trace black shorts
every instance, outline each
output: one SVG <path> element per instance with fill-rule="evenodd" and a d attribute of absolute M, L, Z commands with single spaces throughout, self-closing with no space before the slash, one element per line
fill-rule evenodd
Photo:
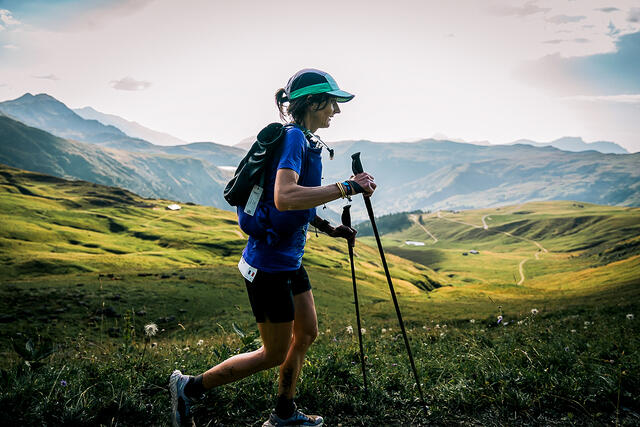
<path fill-rule="evenodd" d="M 311 290 L 311 285 L 306 271 L 302 265 L 298 270 L 270 273 L 258 271 L 252 283 L 245 279 L 245 281 L 252 310 L 257 322 L 262 323 L 268 320 L 274 323 L 290 322 L 294 320 L 294 295 L 300 294 L 307 291 Z"/>

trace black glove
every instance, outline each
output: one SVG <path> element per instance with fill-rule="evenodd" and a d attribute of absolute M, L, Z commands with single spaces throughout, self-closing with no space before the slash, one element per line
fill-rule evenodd
<path fill-rule="evenodd" d="M 348 227 L 344 225 L 339 225 L 338 227 L 332 228 L 332 230 L 327 233 L 329 236 L 337 238 L 341 237 L 346 239 L 351 247 L 355 247 L 355 240 L 357 232 L 355 229 Z"/>

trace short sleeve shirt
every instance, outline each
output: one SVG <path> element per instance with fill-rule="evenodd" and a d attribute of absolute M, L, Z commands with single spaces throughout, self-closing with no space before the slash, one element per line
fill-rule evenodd
<path fill-rule="evenodd" d="M 274 196 L 275 177 L 279 169 L 291 169 L 299 175 L 298 185 L 312 187 L 321 185 L 322 166 L 321 159 L 321 148 L 312 147 L 301 130 L 296 127 L 288 127 L 284 139 L 274 156 L 268 172 L 261 204 L 266 213 L 271 232 L 275 239 L 258 238 L 250 236 L 243 252 L 243 256 L 248 264 L 262 271 L 271 272 L 296 270 L 300 268 L 305 245 L 309 221 L 315 217 L 316 212 L 315 208 L 302 210 L 280 211 L 275 207 Z"/>

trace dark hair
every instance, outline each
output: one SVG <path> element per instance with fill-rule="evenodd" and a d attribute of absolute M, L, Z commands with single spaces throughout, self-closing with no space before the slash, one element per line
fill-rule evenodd
<path fill-rule="evenodd" d="M 285 88 L 280 88 L 275 95 L 275 101 L 282 121 L 287 121 L 287 115 L 294 123 L 301 124 L 307 109 L 313 104 L 318 104 L 314 110 L 316 111 L 324 109 L 333 96 L 323 93 L 304 96 L 297 98 L 292 101 L 287 100 Z M 285 113 L 285 104 L 288 103 L 287 104 Z"/>

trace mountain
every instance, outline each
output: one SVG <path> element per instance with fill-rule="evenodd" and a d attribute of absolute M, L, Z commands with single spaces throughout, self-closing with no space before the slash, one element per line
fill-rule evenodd
<path fill-rule="evenodd" d="M 129 152 L 64 139 L 39 129 L 31 127 L 5 116 L 0 116 L 0 163 L 19 168 L 48 174 L 69 179 L 80 179 L 106 185 L 121 187 L 147 197 L 172 199 L 184 202 L 191 202 L 220 207 L 229 208 L 221 195 L 227 180 L 218 168 L 203 160 L 190 157 L 151 153 Z"/>
<path fill-rule="evenodd" d="M 87 120 L 96 120 L 107 126 L 113 126 L 130 136 L 148 141 L 156 145 L 169 146 L 187 144 L 187 142 L 168 134 L 152 130 L 145 127 L 136 122 L 127 120 L 116 115 L 102 113 L 88 106 L 80 109 L 73 109 L 73 111 L 81 117 Z"/>
<path fill-rule="evenodd" d="M 96 120 L 85 120 L 70 109 L 63 103 L 47 94 L 33 95 L 28 93 L 19 98 L 0 103 L 0 110 L 8 116 L 24 123 L 29 126 L 39 128 L 62 138 L 97 144 L 106 147 L 130 150 L 142 150 L 150 148 L 153 144 L 137 138 L 132 138 L 124 133 L 119 129 L 110 125 L 105 125 Z"/>
<path fill-rule="evenodd" d="M 216 166 L 236 166 L 245 154 L 244 150 L 210 142 L 202 142 L 173 146 L 164 146 L 156 145 L 138 138 L 133 138 L 111 124 L 106 125 L 95 119 L 85 119 L 69 108 L 65 104 L 46 94 L 33 95 L 27 94 L 15 100 L 0 103 L 0 111 L 13 118 L 30 126 L 39 128 L 59 137 L 121 150 L 159 154 L 187 156 L 206 161 Z M 115 116 L 109 116 L 114 124 L 119 120 L 129 123 L 134 123 Z M 90 111 L 85 108 L 81 110 L 83 114 Z M 152 134 L 161 134 L 151 130 L 147 131 Z M 102 113 L 96 112 L 98 116 L 103 117 Z"/>
<path fill-rule="evenodd" d="M 602 141 L 588 143 L 579 137 L 565 137 L 546 143 L 541 143 L 525 139 L 518 140 L 510 144 L 525 144 L 540 147 L 552 146 L 561 150 L 568 151 L 577 152 L 593 150 L 603 153 L 620 154 L 628 154 L 629 152 L 624 148 L 614 142 Z"/>
<path fill-rule="evenodd" d="M 593 203 L 632 206 L 640 206 L 640 154 L 603 154 L 595 151 L 569 152 L 550 147 L 535 147 L 523 144 L 486 146 L 435 140 L 424 140 L 413 143 L 376 143 L 368 141 L 354 141 L 335 145 L 336 157 L 334 161 L 325 160 L 323 173 L 326 182 L 341 180 L 351 176 L 351 153 L 360 152 L 364 169 L 375 177 L 379 187 L 372 199 L 377 215 L 403 211 L 446 209 L 471 209 L 521 203 L 534 200 L 574 200 Z M 364 215 L 355 213 L 353 219 L 364 219 Z M 336 203 L 328 206 L 338 211 Z"/>

